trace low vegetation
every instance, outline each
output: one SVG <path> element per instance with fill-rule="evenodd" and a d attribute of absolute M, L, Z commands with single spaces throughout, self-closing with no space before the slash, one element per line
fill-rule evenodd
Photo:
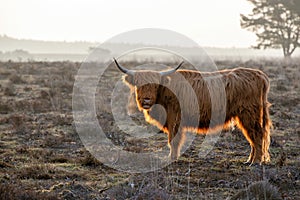
<path fill-rule="evenodd" d="M 251 60 L 246 62 L 219 61 L 215 63 L 220 68 L 241 66 L 261 69 L 271 78 L 271 88 L 269 100 L 272 104 L 270 112 L 273 123 L 272 137 L 270 149 L 271 157 L 271 164 L 264 166 L 250 166 L 242 164 L 250 151 L 248 145 L 241 132 L 236 129 L 223 133 L 211 152 L 204 158 L 198 158 L 198 151 L 204 136 L 197 136 L 186 152 L 175 162 L 159 170 L 153 172 L 134 174 L 127 173 L 107 167 L 96 159 L 85 149 L 75 129 L 72 114 L 72 93 L 75 76 L 81 63 L 63 62 L 0 62 L 0 195 L 0 199 L 153 199 L 260 199 L 266 196 L 275 199 L 295 199 L 300 196 L 300 167 L 299 158 L 300 126 L 299 122 L 300 114 L 300 82 L 299 61 L 286 63 L 282 61 L 266 60 L 255 61 Z M 163 145 L 167 143 L 167 136 L 160 132 L 154 138 L 159 139 L 160 143 L 138 138 L 130 138 L 116 127 L 108 107 L 97 105 L 97 111 L 99 122 L 109 139 L 126 150 L 136 152 L 151 151 L 154 145 Z M 107 84 L 107 91 L 102 91 L 101 97 L 109 96 L 112 88 L 121 75 L 113 65 L 107 71 L 104 80 L 100 80 L 99 84 Z M 144 120 L 137 119 L 140 124 Z"/>

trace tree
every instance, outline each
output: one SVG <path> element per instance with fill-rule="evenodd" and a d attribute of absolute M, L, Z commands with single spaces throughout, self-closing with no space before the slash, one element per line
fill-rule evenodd
<path fill-rule="evenodd" d="M 298 0 L 247 0 L 255 6 L 252 10 L 252 13 L 246 16 L 246 15 L 241 14 L 241 27 L 256 33 L 257 38 L 257 44 L 254 48 L 262 49 L 271 48 L 282 48 L 284 57 L 288 58 L 292 55 L 296 48 L 300 46 L 299 40 L 300 34 L 300 15 L 299 4 Z"/>

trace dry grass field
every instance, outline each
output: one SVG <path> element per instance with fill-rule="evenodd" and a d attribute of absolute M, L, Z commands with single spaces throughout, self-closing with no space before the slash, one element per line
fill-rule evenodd
<path fill-rule="evenodd" d="M 241 62 L 223 61 L 216 62 L 219 69 L 240 66 L 260 69 L 270 76 L 271 84 L 269 100 L 272 104 L 270 112 L 273 123 L 272 137 L 270 149 L 271 153 L 271 163 L 264 166 L 250 166 L 243 164 L 248 156 L 250 148 L 242 133 L 236 129 L 223 133 L 211 152 L 204 158 L 199 158 L 197 150 L 201 144 L 203 136 L 197 136 L 188 150 L 181 156 L 179 160 L 157 171 L 145 173 L 130 174 L 107 167 L 93 157 L 84 147 L 76 131 L 72 114 L 72 94 L 75 74 L 76 75 L 81 63 L 63 62 L 0 62 L 0 199 L 115 199 L 119 200 L 126 199 L 134 200 L 147 199 L 256 199 L 297 199 L 300 195 L 300 67 L 300 61 L 289 62 L 266 60 Z M 103 108 L 99 105 L 99 122 L 109 134 L 114 144 L 122 146 L 128 151 L 141 152 L 145 151 L 145 143 L 149 142 L 130 139 L 115 127 L 114 120 L 108 108 Z M 106 74 L 106 81 L 113 83 L 120 79 L 121 74 L 113 67 Z M 156 140 L 161 141 L 156 145 L 167 145 L 167 136 L 162 133 L 157 133 Z M 103 95 L 110 92 L 109 88 Z"/>

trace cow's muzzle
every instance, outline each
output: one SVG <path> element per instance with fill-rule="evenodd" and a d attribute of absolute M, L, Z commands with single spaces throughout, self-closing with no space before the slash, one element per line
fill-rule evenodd
<path fill-rule="evenodd" d="M 142 101 L 142 106 L 144 109 L 148 109 L 152 106 L 152 102 L 150 98 L 144 98 Z"/>

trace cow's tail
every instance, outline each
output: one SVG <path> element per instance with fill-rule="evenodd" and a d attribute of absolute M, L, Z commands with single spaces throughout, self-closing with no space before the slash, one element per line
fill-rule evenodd
<path fill-rule="evenodd" d="M 263 108 L 262 111 L 262 119 L 263 137 L 263 141 L 262 145 L 264 156 L 264 162 L 269 162 L 270 160 L 269 150 L 270 142 L 270 129 L 273 128 L 269 113 L 269 107 L 272 105 L 268 102 L 267 97 L 267 95 L 269 91 L 269 81 L 267 77 L 266 76 L 266 81 L 265 81 L 262 93 Z"/>

